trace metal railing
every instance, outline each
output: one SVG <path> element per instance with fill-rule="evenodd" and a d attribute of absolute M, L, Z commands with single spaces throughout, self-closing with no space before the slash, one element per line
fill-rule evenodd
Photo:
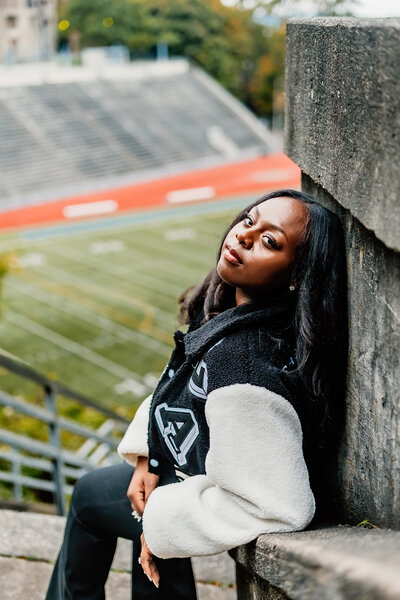
<path fill-rule="evenodd" d="M 129 422 L 123 417 L 79 393 L 58 382 L 49 379 L 33 369 L 25 363 L 1 350 L 0 355 L 0 366 L 15 374 L 40 386 L 44 393 L 44 408 L 40 407 L 0 391 L 0 405 L 12 408 L 15 412 L 35 419 L 47 425 L 49 434 L 48 443 L 36 439 L 0 428 L 0 459 L 10 463 L 10 470 L 0 470 L 0 481 L 11 483 L 13 487 L 13 492 L 15 500 L 22 500 L 23 487 L 52 492 L 58 514 L 64 515 L 66 511 L 66 499 L 72 492 L 73 487 L 69 480 L 76 480 L 85 473 L 99 465 L 112 464 L 119 461 L 116 450 L 121 435 Z M 76 401 L 81 405 L 93 409 L 106 418 L 97 430 L 59 415 L 56 402 L 57 396 Z M 84 438 L 84 442 L 76 452 L 62 447 L 61 431 L 66 431 Z M 39 478 L 22 473 L 22 467 L 30 467 L 41 473 Z"/>

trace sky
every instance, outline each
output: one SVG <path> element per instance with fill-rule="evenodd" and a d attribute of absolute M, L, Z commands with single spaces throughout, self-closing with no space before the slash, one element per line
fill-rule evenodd
<path fill-rule="evenodd" d="M 377 18 L 382 17 L 400 17 L 400 0 L 358 0 L 358 2 L 353 4 L 351 7 L 353 14 L 358 17 L 373 17 Z M 303 14 L 301 16 L 307 16 L 311 14 L 309 10 L 310 3 L 305 0 L 298 0 L 297 4 L 300 10 Z M 222 0 L 223 4 L 230 5 L 235 4 L 236 0 Z M 301 14 L 296 14 L 295 16 L 299 16 Z M 250 4 L 252 0 L 249 1 Z"/>
<path fill-rule="evenodd" d="M 358 4 L 353 6 L 352 10 L 355 16 L 364 17 L 400 17 L 400 0 L 359 0 Z"/>

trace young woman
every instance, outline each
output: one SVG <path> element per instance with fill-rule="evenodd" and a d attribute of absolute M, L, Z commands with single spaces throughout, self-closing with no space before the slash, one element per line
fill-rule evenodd
<path fill-rule="evenodd" d="M 309 196 L 293 190 L 281 190 L 262 197 L 239 214 L 227 230 L 218 253 L 217 265 L 196 288 L 188 290 L 181 299 L 181 320 L 189 325 L 188 333 L 175 332 L 175 350 L 152 396 L 141 404 L 118 449 L 126 463 L 92 472 L 79 481 L 74 491 L 63 543 L 46 599 L 94 600 L 104 598 L 104 586 L 119 536 L 133 540 L 132 598 L 195 599 L 195 588 L 189 557 L 217 553 L 251 541 L 262 533 L 301 530 L 309 525 L 324 506 L 322 477 L 330 472 L 328 456 L 335 443 L 336 421 L 343 396 L 346 358 L 346 275 L 343 236 L 339 219 Z"/>

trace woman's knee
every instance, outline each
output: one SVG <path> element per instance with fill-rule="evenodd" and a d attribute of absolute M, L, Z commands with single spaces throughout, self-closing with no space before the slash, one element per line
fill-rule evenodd
<path fill-rule="evenodd" d="M 102 516 L 103 506 L 111 506 L 117 502 L 126 501 L 129 506 L 127 491 L 134 469 L 128 465 L 123 463 L 108 467 L 96 469 L 83 476 L 76 484 L 71 500 L 71 507 L 75 516 L 91 514 L 90 521 L 98 511 Z"/>
<path fill-rule="evenodd" d="M 101 494 L 101 476 L 99 473 L 102 469 L 97 469 L 82 476 L 76 483 L 71 499 L 71 507 L 77 516 L 85 509 L 90 507 L 93 508 L 99 498 L 99 494 Z"/>
<path fill-rule="evenodd" d="M 71 499 L 70 518 L 77 521 L 87 529 L 97 534 L 110 537 L 114 536 L 125 537 L 129 539 L 135 539 L 140 536 L 141 528 L 132 517 L 130 504 L 127 495 L 128 485 L 133 473 L 133 468 L 123 464 L 119 464 L 114 466 L 97 469 L 86 474 L 77 482 Z"/>

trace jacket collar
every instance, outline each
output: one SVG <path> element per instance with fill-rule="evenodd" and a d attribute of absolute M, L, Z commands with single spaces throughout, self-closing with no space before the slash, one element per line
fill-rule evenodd
<path fill-rule="evenodd" d="M 185 353 L 188 358 L 202 353 L 227 334 L 242 329 L 251 329 L 261 326 L 266 329 L 268 328 L 268 323 L 276 325 L 283 322 L 288 323 L 288 315 L 292 314 L 293 302 L 292 293 L 280 297 L 266 306 L 260 306 L 252 303 L 244 304 L 228 309 L 213 318 L 196 329 L 187 333 L 184 337 Z"/>

